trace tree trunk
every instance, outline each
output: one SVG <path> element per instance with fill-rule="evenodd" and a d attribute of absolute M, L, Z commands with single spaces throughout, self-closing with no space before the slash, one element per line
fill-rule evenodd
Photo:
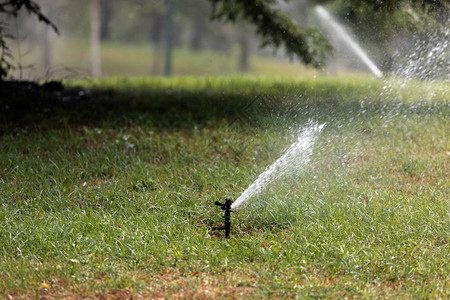
<path fill-rule="evenodd" d="M 51 55 L 50 34 L 50 27 L 45 25 L 42 31 L 42 40 L 41 38 L 42 46 L 42 56 L 43 64 L 45 71 L 46 72 L 50 72 L 49 71 L 51 67 Z"/>
<path fill-rule="evenodd" d="M 241 24 L 240 28 L 241 28 L 239 36 L 239 41 L 238 39 L 240 49 L 239 68 L 240 72 L 247 72 L 249 68 L 250 46 L 250 39 L 249 28 L 245 24 Z"/>
<path fill-rule="evenodd" d="M 47 75 L 50 71 L 51 67 L 51 44 L 50 37 L 52 29 L 48 25 L 43 25 L 41 31 L 39 31 L 40 39 L 42 50 L 42 63 L 44 70 Z M 54 21 L 54 12 L 56 8 L 51 6 L 51 3 L 48 1 L 41 1 L 41 8 L 44 14 L 48 16 Z"/>
<path fill-rule="evenodd" d="M 101 16 L 100 25 L 101 29 L 100 30 L 101 40 L 104 41 L 109 39 L 110 37 L 110 24 L 112 17 L 113 7 L 113 1 L 109 0 L 101 0 Z"/>
<path fill-rule="evenodd" d="M 165 36 L 166 40 L 165 63 L 165 73 L 164 71 L 165 76 L 171 76 L 172 74 L 172 57 L 174 41 L 174 24 L 173 20 L 174 10 L 174 4 L 175 6 L 174 0 L 166 0 L 166 29 Z"/>
<path fill-rule="evenodd" d="M 90 45 L 91 63 L 91 71 L 93 77 L 101 77 L 101 44 L 100 46 L 101 38 L 101 24 L 100 20 L 101 4 L 100 0 L 90 0 L 90 13 L 91 21 L 90 19 L 91 31 Z"/>
<path fill-rule="evenodd" d="M 163 34 L 165 31 L 165 27 L 164 16 L 159 12 L 153 12 L 150 16 L 150 24 L 151 28 L 150 33 L 150 40 L 153 45 L 154 51 L 153 56 L 153 60 L 151 68 L 151 75 L 160 75 L 162 72 L 162 65 L 164 57 L 162 52 L 162 48 Z"/>
<path fill-rule="evenodd" d="M 202 49 L 202 45 L 204 29 L 205 23 L 203 19 L 198 17 L 193 20 L 192 33 L 191 38 L 190 47 L 192 51 L 197 52 L 201 50 Z"/>

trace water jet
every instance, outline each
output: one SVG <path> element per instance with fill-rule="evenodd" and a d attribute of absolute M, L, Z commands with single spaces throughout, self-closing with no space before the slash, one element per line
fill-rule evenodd
<path fill-rule="evenodd" d="M 272 182 L 278 178 L 290 172 L 301 170 L 310 160 L 314 144 L 316 139 L 316 135 L 322 130 L 325 124 L 318 125 L 317 123 L 310 121 L 305 128 L 303 128 L 298 132 L 297 139 L 285 152 L 282 156 L 281 156 L 261 174 L 257 178 L 236 200 L 231 206 L 232 209 L 236 209 L 249 200 L 253 196 L 258 194 Z"/>
<path fill-rule="evenodd" d="M 315 8 L 316 13 L 319 18 L 328 31 L 330 31 L 338 35 L 338 37 L 346 43 L 352 51 L 376 77 L 381 78 L 383 77 L 383 73 L 368 56 L 367 54 L 344 27 L 332 17 L 332 16 L 322 5 L 317 5 Z"/>

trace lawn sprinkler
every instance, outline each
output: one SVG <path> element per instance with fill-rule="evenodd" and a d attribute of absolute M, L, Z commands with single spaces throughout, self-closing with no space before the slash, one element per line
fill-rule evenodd
<path fill-rule="evenodd" d="M 234 211 L 231 210 L 231 205 L 233 201 L 229 199 L 225 199 L 225 203 L 221 203 L 217 201 L 214 204 L 220 206 L 221 209 L 225 211 L 224 216 L 223 214 L 224 222 L 224 227 L 213 227 L 212 230 L 224 230 L 225 232 L 225 238 L 229 238 L 230 233 L 231 221 L 230 219 L 231 217 L 230 213 Z"/>

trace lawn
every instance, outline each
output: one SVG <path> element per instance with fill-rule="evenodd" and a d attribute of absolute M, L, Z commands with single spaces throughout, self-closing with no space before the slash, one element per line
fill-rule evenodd
<path fill-rule="evenodd" d="M 11 46 L 16 65 L 22 67 L 12 71 L 11 75 L 16 78 L 35 79 L 72 78 L 77 77 L 90 76 L 91 72 L 89 42 L 84 40 L 65 38 L 57 38 L 52 42 L 51 47 L 50 67 L 46 69 L 42 61 L 42 45 L 23 41 L 19 41 Z M 145 76 L 158 74 L 162 75 L 164 71 L 164 55 L 163 50 L 155 54 L 155 49 L 146 43 L 120 43 L 108 42 L 101 45 L 101 63 L 103 76 Z M 231 49 L 227 52 L 205 51 L 195 52 L 185 48 L 175 48 L 173 54 L 173 74 L 177 76 L 191 75 L 198 76 L 215 76 L 242 73 L 239 69 L 239 49 Z M 255 75 L 300 76 L 311 76 L 318 75 L 319 71 L 304 66 L 298 62 L 292 62 L 288 60 L 255 54 L 250 56 L 248 69 L 245 73 Z M 155 58 L 158 62 L 155 67 Z"/>
<path fill-rule="evenodd" d="M 285 79 L 242 77 L 179 78 L 107 78 L 99 80 L 73 80 L 66 82 L 67 90 L 58 98 L 45 93 L 36 98 L 1 99 L 0 121 L 0 296 L 13 298 L 160 298 L 364 298 L 450 298 L 450 240 L 449 165 L 450 153 L 449 82 L 411 82 L 404 87 L 393 80 L 390 88 L 381 80 L 347 78 Z M 211 227 L 221 225 L 222 213 L 213 203 L 228 198 L 235 199 L 297 139 L 298 131 L 314 122 L 325 125 L 315 142 L 310 162 L 281 176 L 232 214 L 231 239 L 224 239 L 222 232 L 211 231 Z"/>

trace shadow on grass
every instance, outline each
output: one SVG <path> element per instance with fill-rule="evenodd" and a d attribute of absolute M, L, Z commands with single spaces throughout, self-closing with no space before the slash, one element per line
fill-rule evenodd
<path fill-rule="evenodd" d="M 105 122 L 112 126 L 121 126 L 133 123 L 150 123 L 158 127 L 191 127 L 207 123 L 209 121 L 224 118 L 232 119 L 237 111 L 243 107 L 248 98 L 226 95 L 215 95 L 181 90 L 171 93 L 164 91 L 152 91 L 135 93 L 131 91 L 99 90 L 86 90 L 75 88 L 58 91 L 48 90 L 34 84 L 8 84 L 2 83 L 0 87 L 0 118 L 2 130 L 33 126 L 58 127 L 69 125 L 76 125 L 97 126 Z"/>
<path fill-rule="evenodd" d="M 181 128 L 190 129 L 225 120 L 229 124 L 245 123 L 246 127 L 257 127 L 269 123 L 292 123 L 293 118 L 297 123 L 312 118 L 319 122 L 327 122 L 333 119 L 344 119 L 362 114 L 369 115 L 385 113 L 391 108 L 386 106 L 386 102 L 375 99 L 368 101 L 362 106 L 358 91 L 342 92 L 324 89 L 324 92 L 314 93 L 291 88 L 283 92 L 276 90 L 272 93 L 265 91 L 251 93 L 237 90 L 191 90 L 183 88 L 123 90 L 119 89 L 94 89 L 70 88 L 63 90 L 58 88 L 42 86 L 32 83 L 2 82 L 0 86 L 0 129 L 3 134 L 13 131 L 18 128 L 36 129 L 65 127 L 69 125 L 122 127 L 131 124 L 150 124 L 158 128 Z M 399 109 L 398 104 L 395 109 Z"/>

